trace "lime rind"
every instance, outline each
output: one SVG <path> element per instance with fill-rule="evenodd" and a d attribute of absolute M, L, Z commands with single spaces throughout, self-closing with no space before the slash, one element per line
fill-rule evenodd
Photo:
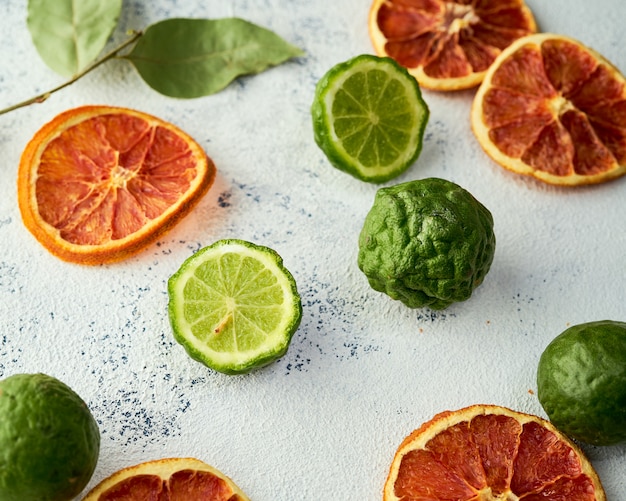
<path fill-rule="evenodd" d="M 97 422 L 83 399 L 71 388 L 60 380 L 42 373 L 28 374 L 13 374 L 0 382 L 0 499 L 4 501 L 23 501 L 27 500 L 58 501 L 74 499 L 88 484 L 96 468 L 100 451 L 100 433 Z"/>
<path fill-rule="evenodd" d="M 174 337 L 185 349 L 189 356 L 215 370 L 228 374 L 243 374 L 271 363 L 286 353 L 293 335 L 299 326 L 302 313 L 302 307 L 295 280 L 289 271 L 284 267 L 282 259 L 273 249 L 237 239 L 222 240 L 202 249 L 186 260 L 179 269 L 168 281 L 169 304 L 168 311 Z"/>
<path fill-rule="evenodd" d="M 571 326 L 552 340 L 541 354 L 536 373 L 538 399 L 553 425 L 572 438 L 595 446 L 606 446 L 626 442 L 626 322 L 601 320 Z"/>
<path fill-rule="evenodd" d="M 367 55 L 361 55 L 333 67 L 318 82 L 311 110 L 315 140 L 333 166 L 363 181 L 375 183 L 382 183 L 400 175 L 414 163 L 421 152 L 423 136 L 429 116 L 429 109 L 422 97 L 419 85 L 406 69 L 390 58 Z"/>

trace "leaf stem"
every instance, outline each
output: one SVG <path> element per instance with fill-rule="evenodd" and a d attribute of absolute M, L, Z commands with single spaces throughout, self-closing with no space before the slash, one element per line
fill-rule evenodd
<path fill-rule="evenodd" d="M 143 31 L 130 31 L 131 36 L 123 43 L 106 54 L 100 59 L 91 64 L 75 75 L 71 79 L 56 87 L 48 91 L 16 104 L 0 110 L 0 116 L 14 110 L 31 105 L 31 104 L 42 103 L 48 99 L 52 94 L 74 83 L 82 77 L 107 61 L 116 57 L 124 49 L 139 39 L 143 35 Z"/>

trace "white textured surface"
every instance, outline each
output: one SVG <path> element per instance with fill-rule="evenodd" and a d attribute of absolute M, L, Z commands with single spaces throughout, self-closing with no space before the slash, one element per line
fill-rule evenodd
<path fill-rule="evenodd" d="M 372 50 L 367 33 L 368 0 L 196 0 L 128 0 L 111 46 L 123 40 L 126 32 L 168 17 L 242 17 L 271 29 L 306 51 L 306 56 L 254 77 L 241 79 L 220 94 L 195 100 L 173 100 L 153 92 L 125 61 L 113 61 L 43 103 L 0 117 L 0 367 L 0 378 L 19 372 L 44 372 L 64 380 L 87 401 L 99 423 L 102 436 L 101 458 L 90 486 L 123 466 L 167 456 L 195 456 L 212 464 L 233 478 L 254 501 L 378 500 L 395 448 L 406 435 L 437 412 L 476 403 L 492 403 L 544 415 L 535 394 L 535 370 L 541 352 L 551 339 L 571 324 L 602 319 L 625 320 L 625 180 L 578 190 L 560 190 L 503 171 L 483 154 L 471 133 L 468 117 L 473 91 L 450 94 L 424 93 L 432 113 L 421 158 L 398 182 L 435 175 L 462 184 L 493 212 L 497 239 L 496 257 L 489 275 L 470 300 L 439 313 L 408 309 L 371 290 L 356 265 L 357 235 L 377 189 L 332 169 L 313 141 L 309 111 L 316 81 L 335 63 Z M 200 142 L 219 167 L 215 186 L 186 220 L 145 252 L 120 264 L 91 268 L 64 263 L 47 254 L 22 225 L 16 201 L 15 177 L 21 151 L 38 128 L 60 112 L 85 103 L 135 107 L 178 124 Z M 285 358 L 265 369 L 240 378 L 220 375 L 191 360 L 172 338 L 166 312 L 166 280 L 193 251 L 225 236 L 246 239 L 276 248 L 297 280 L 305 308 L 302 323 Z M 577 36 L 626 72 L 624 0 L 528 0 L 542 30 Z M 11 1 L 4 4 L 0 25 L 0 108 L 54 87 L 62 81 L 44 65 L 33 48 L 25 23 L 26 1 Z M 606 448 L 585 447 L 605 485 L 609 500 L 626 500 L 626 445 Z"/>

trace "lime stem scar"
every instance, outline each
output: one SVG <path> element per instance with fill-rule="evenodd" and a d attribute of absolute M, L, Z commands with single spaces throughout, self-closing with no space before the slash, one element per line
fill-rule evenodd
<path fill-rule="evenodd" d="M 218 334 L 222 332 L 228 323 L 229 323 L 233 316 L 231 311 L 229 311 L 215 328 L 214 330 L 215 334 Z"/>

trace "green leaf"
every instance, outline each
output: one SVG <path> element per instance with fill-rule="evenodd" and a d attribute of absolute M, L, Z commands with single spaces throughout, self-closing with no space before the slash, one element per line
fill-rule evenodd
<path fill-rule="evenodd" d="M 288 43 L 271 31 L 239 18 L 207 19 L 193 19 L 175 18 L 162 21 L 148 27 L 131 52 L 124 57 L 134 65 L 145 82 L 158 92 L 171 97 L 192 98 L 209 95 L 220 91 L 239 76 L 258 73 L 271 66 L 280 64 L 289 59 L 304 54 L 300 49 Z"/>
<path fill-rule="evenodd" d="M 102 50 L 118 21 L 122 6 L 122 0 L 29 0 L 27 23 L 34 44 L 41 57 L 50 68 L 64 77 L 71 77 L 94 61 Z"/>

